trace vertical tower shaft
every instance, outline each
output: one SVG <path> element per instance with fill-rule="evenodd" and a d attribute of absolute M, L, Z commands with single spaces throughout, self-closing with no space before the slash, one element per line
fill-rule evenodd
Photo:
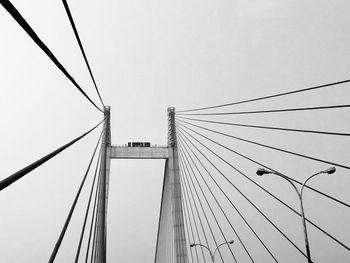
<path fill-rule="evenodd" d="M 110 107 L 105 106 L 104 111 L 105 118 L 104 127 L 103 126 L 104 132 L 101 147 L 101 158 L 100 162 L 99 175 L 100 179 L 97 208 L 96 230 L 95 234 L 94 243 L 94 263 L 105 263 L 106 261 L 107 230 L 107 215 L 108 195 L 108 191 L 110 168 L 110 150 L 111 142 L 110 119 Z"/>
<path fill-rule="evenodd" d="M 180 180 L 178 153 L 176 132 L 175 119 L 175 108 L 171 107 L 168 110 L 168 144 L 169 150 L 168 171 L 170 184 L 171 200 L 172 225 L 173 227 L 173 236 L 175 259 L 175 263 L 187 263 L 188 261 L 184 223 L 184 218 L 182 204 L 182 192 Z"/>

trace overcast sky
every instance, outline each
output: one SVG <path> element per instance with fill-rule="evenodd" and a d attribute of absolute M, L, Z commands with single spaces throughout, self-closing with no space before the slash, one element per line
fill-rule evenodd
<path fill-rule="evenodd" d="M 111 106 L 112 144 L 124 144 L 130 141 L 149 141 L 155 144 L 167 144 L 167 107 L 173 106 L 180 110 L 243 100 L 346 79 L 350 77 L 350 2 L 346 0 L 224 0 L 220 1 L 202 0 L 152 0 L 104 1 L 77 0 L 68 2 L 105 104 Z M 102 116 L 74 87 L 27 35 L 7 12 L 0 7 L 0 111 L 1 121 L 0 180 L 81 134 L 101 120 Z M 0 262 L 44 262 L 48 260 L 85 171 L 100 131 L 98 130 L 0 193 Z M 108 224 L 108 262 L 153 262 L 154 257 L 164 161 L 113 161 L 111 167 Z M 99 102 L 61 1 L 26 0 L 11 0 L 44 42 L 95 102 Z M 220 127 L 223 131 L 233 133 L 266 143 L 348 165 L 350 144 L 347 138 L 336 138 L 294 135 Z M 343 132 L 349 132 L 349 110 L 342 109 L 325 113 L 246 116 L 222 119 L 248 123 Z M 320 91 L 236 107 L 231 110 L 254 110 L 276 108 L 349 104 L 350 85 L 340 85 Z M 349 210 L 311 193 L 306 193 L 306 214 L 346 244 L 350 246 Z M 313 173 L 329 167 L 325 164 L 297 159 L 220 138 L 222 142 L 263 161 L 300 180 Z M 300 220 L 265 197 L 253 187 L 237 181 L 240 186 L 282 226 L 302 249 L 303 241 Z M 304 262 L 303 258 L 266 225 L 244 201 L 233 197 L 276 252 L 281 262 Z M 315 262 L 350 262 L 350 253 L 310 229 L 311 250 Z M 57 258 L 57 262 L 71 262 L 74 257 L 88 193 L 86 186 Z M 316 180 L 311 185 L 349 203 L 349 171 L 339 168 L 334 175 Z M 267 187 L 294 207 L 299 209 L 295 194 L 288 184 L 276 178 L 257 178 Z M 226 157 L 239 164 L 253 179 L 257 167 L 224 153 Z M 258 262 L 271 262 L 255 242 L 252 246 Z M 237 244 L 237 252 L 242 262 L 248 262 Z M 92 185 L 90 176 L 87 186 Z M 247 231 L 242 228 L 243 237 Z"/>

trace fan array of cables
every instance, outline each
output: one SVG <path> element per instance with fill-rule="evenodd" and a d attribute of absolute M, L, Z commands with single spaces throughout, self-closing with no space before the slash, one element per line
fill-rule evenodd
<path fill-rule="evenodd" d="M 87 247 L 85 255 L 85 262 L 91 262 L 99 256 L 104 245 L 99 242 L 97 236 L 102 234 L 100 230 L 96 225 L 101 224 L 101 219 L 98 215 L 101 211 L 101 203 L 96 201 L 106 195 L 102 191 L 104 182 L 101 173 L 97 176 L 100 164 L 101 152 L 96 156 L 97 149 L 100 144 L 103 134 L 106 133 L 106 124 L 101 133 L 94 149 L 86 170 L 69 211 L 65 222 L 50 257 L 49 262 L 54 262 L 65 235 L 81 193 L 87 178 L 94 159 L 98 158 L 97 160 L 91 188 L 85 214 L 80 237 L 77 248 L 75 260 L 77 263 L 82 253 L 81 249 L 84 236 L 87 226 L 89 214 L 91 214 L 89 234 L 87 240 Z M 98 110 L 104 114 L 104 110 L 97 106 L 93 100 L 87 95 L 83 89 L 66 69 L 43 41 L 39 37 L 21 14 L 11 2 L 7 0 L 1 0 L 0 3 L 37 45 L 69 80 L 84 97 Z M 105 118 L 88 131 L 29 165 L 0 181 L 0 191 L 3 190 L 32 171 L 56 156 L 95 130 L 100 124 L 105 122 Z M 66 0 L 62 0 L 65 9 L 86 65 L 103 108 L 105 107 L 90 66 L 76 27 L 70 10 Z"/>
<path fill-rule="evenodd" d="M 234 106 L 300 93 L 314 91 L 334 86 L 343 88 L 349 80 L 345 80 L 314 87 L 224 104 L 186 110 L 176 112 L 176 125 L 179 148 L 180 169 L 187 236 L 190 244 L 200 244 L 204 246 L 193 246 L 189 250 L 190 262 L 211 262 L 207 248 L 213 252 L 222 241 L 226 245 L 217 250 L 216 261 L 221 262 L 286 262 L 286 255 L 294 255 L 296 263 L 308 259 L 302 234 L 301 213 L 298 196 L 293 192 L 303 186 L 303 181 L 283 171 L 287 169 L 293 171 L 293 167 L 311 163 L 312 169 L 320 165 L 335 166 L 314 175 L 332 173 L 337 169 L 337 174 L 347 173 L 350 168 L 347 164 L 333 159 L 323 158 L 295 150 L 296 146 L 301 145 L 308 149 L 303 143 L 306 140 L 312 144 L 312 139 L 302 136 L 313 136 L 320 145 L 323 144 L 327 149 L 333 138 L 344 143 L 350 134 L 345 132 L 304 129 L 274 125 L 263 125 L 233 120 L 236 116 L 259 115 L 258 121 L 268 121 L 272 114 L 303 114 L 300 118 L 309 113 L 317 122 L 317 118 L 313 116 L 314 112 L 327 111 L 335 123 L 349 106 L 345 104 L 309 107 L 293 108 L 233 111 Z M 337 197 L 337 189 L 317 188 L 305 184 L 305 191 L 310 191 L 314 199 L 322 204 L 327 202 L 328 206 L 321 209 L 321 215 L 314 219 L 316 212 L 312 211 L 313 207 L 306 207 L 306 225 L 311 233 L 311 254 L 315 263 L 322 254 L 314 249 L 317 238 L 321 237 L 324 243 L 333 247 L 350 257 L 350 240 L 345 236 L 332 231 L 331 227 L 325 227 L 325 220 L 333 222 L 333 230 L 347 222 L 340 214 L 323 216 L 324 209 L 338 209 L 341 214 L 349 214 L 350 204 Z M 258 168 L 284 178 L 270 177 L 258 177 L 256 173 Z M 289 146 L 287 142 L 292 142 L 293 149 L 276 146 L 279 142 Z M 327 180 L 342 179 L 335 175 Z M 235 245 L 230 245 L 228 240 L 235 239 Z M 224 107 L 232 110 L 221 111 Z M 250 139 L 255 136 L 262 139 Z M 260 137 L 263 130 L 266 134 Z M 286 192 L 289 188 L 291 193 Z M 289 184 L 293 185 L 294 189 Z"/>

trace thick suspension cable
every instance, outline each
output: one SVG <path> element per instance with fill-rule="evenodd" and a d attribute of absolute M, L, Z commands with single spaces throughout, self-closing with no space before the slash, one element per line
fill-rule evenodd
<path fill-rule="evenodd" d="M 261 211 L 248 197 L 231 182 L 227 177 L 216 165 L 211 162 L 207 156 L 200 151 L 198 152 L 211 164 L 213 168 L 219 172 L 225 179 L 228 183 L 232 185 L 240 195 L 246 199 L 259 213 L 273 226 L 285 239 L 289 241 L 289 243 L 293 246 L 302 254 L 306 257 L 308 256 L 281 230 L 276 224 L 272 222 L 272 220 Z M 194 152 L 192 152 L 195 156 Z"/>
<path fill-rule="evenodd" d="M 202 134 L 178 122 L 177 123 L 177 124 L 204 138 L 212 142 L 217 145 L 218 145 L 235 154 L 258 165 L 275 172 L 282 174 L 287 178 L 300 185 L 303 183 L 282 173 L 273 168 L 270 167 L 266 165 L 256 161 L 251 158 L 236 151 L 222 144 L 217 142 Z M 306 185 L 305 186 L 305 187 L 313 191 L 330 199 L 336 202 L 349 208 L 350 208 L 350 205 L 329 195 L 318 190 L 310 186 Z"/>
<path fill-rule="evenodd" d="M 319 110 L 332 109 L 345 108 L 349 108 L 350 106 L 350 105 L 346 104 L 347 105 L 333 105 L 323 106 L 309 107 L 297 108 L 279 109 L 265 110 L 247 111 L 227 112 L 206 113 L 177 113 L 177 115 L 183 115 L 202 116 L 210 116 L 229 115 L 233 115 L 254 114 L 269 113 L 290 112 L 306 111 L 313 110 Z"/>
<path fill-rule="evenodd" d="M 272 95 L 264 96 L 252 99 L 245 100 L 229 103 L 216 105 L 212 106 L 197 108 L 187 110 L 177 111 L 178 113 L 185 112 L 190 112 L 202 110 L 211 109 L 229 106 L 257 101 L 262 100 L 279 97 L 294 94 L 313 90 L 320 89 L 337 85 L 344 84 L 350 82 L 350 79 L 346 79 L 348 80 L 344 80 L 325 84 L 322 85 L 305 88 L 293 91 L 285 92 Z"/>
<path fill-rule="evenodd" d="M 233 126 L 242 127 L 255 128 L 266 129 L 283 131 L 294 132 L 306 133 L 321 134 L 325 135 L 346 136 L 350 136 L 350 133 L 344 133 L 332 132 L 313 130 L 297 129 L 278 127 L 265 126 L 257 125 L 244 124 L 240 123 L 224 122 L 209 120 L 200 119 L 183 117 L 181 116 L 177 116 L 177 118 L 184 119 L 192 121 L 208 123 L 216 124 Z"/>
<path fill-rule="evenodd" d="M 93 192 L 97 175 L 97 173 L 100 161 L 101 154 L 102 152 L 100 148 L 99 152 L 95 170 L 92 184 L 87 205 L 84 219 L 81 231 L 78 247 L 76 252 L 75 263 L 77 263 L 79 259 L 80 252 L 83 239 L 86 225 L 89 212 L 90 208 L 91 200 L 92 200 Z"/>
<path fill-rule="evenodd" d="M 214 219 L 225 242 L 229 242 L 228 241 L 224 233 L 223 232 L 222 228 L 219 223 L 216 216 L 215 215 L 209 202 L 201 186 L 197 180 L 196 176 L 194 176 L 195 173 L 190 163 L 187 159 L 185 155 L 183 155 L 183 160 L 187 160 L 183 162 L 185 163 L 184 164 L 188 173 L 187 176 L 187 180 L 188 182 L 190 181 L 193 189 L 195 189 L 198 200 L 200 198 L 198 194 L 193 180 L 191 176 L 190 175 L 188 167 L 190 167 L 192 173 L 197 182 L 197 186 L 198 185 L 209 209 Z M 237 263 L 237 260 L 234 254 L 233 253 L 231 248 L 228 243 L 226 243 L 235 262 Z M 196 166 L 198 172 L 200 173 L 200 172 Z M 181 152 L 180 150 L 180 154 L 184 154 Z M 190 179 L 189 181 L 188 179 L 189 177 Z M 217 243 L 216 246 L 218 245 Z"/>
<path fill-rule="evenodd" d="M 103 112 L 91 99 L 84 91 L 75 80 L 58 60 L 50 50 L 42 41 L 31 27 L 9 0 L 1 0 L 0 2 L 2 5 L 8 12 L 26 32 L 32 39 L 41 49 L 61 71 L 72 83 L 90 103 L 97 109 L 101 112 L 103 113 Z"/>
<path fill-rule="evenodd" d="M 91 165 L 96 153 L 96 151 L 102 137 L 103 131 L 102 131 L 99 138 L 87 168 L 85 174 L 79 187 L 76 195 L 73 202 L 70 210 L 67 216 L 66 220 L 62 229 L 59 237 L 56 243 L 49 260 L 48 262 L 50 263 L 54 262 L 56 256 L 61 244 L 67 229 L 73 213 L 83 187 L 90 169 Z"/>
<path fill-rule="evenodd" d="M 240 211 L 232 201 L 223 190 L 217 182 L 211 175 L 203 165 L 204 171 L 205 169 L 207 173 L 210 177 L 221 192 L 229 202 L 233 208 L 234 208 L 237 213 L 245 223 L 247 226 L 252 232 L 261 244 L 266 250 L 274 260 L 276 262 L 278 262 L 274 255 L 272 253 L 269 249 L 256 232 L 251 226 L 245 218 Z M 182 139 L 182 137 L 186 137 L 180 132 L 180 140 L 182 140 L 186 148 L 189 149 L 199 162 L 199 158 L 198 157 L 192 150 L 186 142 L 186 141 Z"/>
<path fill-rule="evenodd" d="M 100 122 L 95 126 L 91 129 L 75 139 L 50 153 L 38 160 L 20 170 L 9 176 L 1 181 L 0 182 L 0 191 L 4 189 L 24 176 L 33 170 L 40 166 L 46 162 L 78 141 L 84 137 L 98 127 L 104 120 Z"/>
<path fill-rule="evenodd" d="M 182 120 L 178 120 L 178 121 L 183 122 L 192 126 L 202 129 L 231 138 L 242 141 L 252 144 L 262 147 L 274 150 L 292 155 L 315 161 L 337 166 L 342 168 L 349 169 L 350 171 L 350 167 L 348 166 L 333 162 L 317 158 L 302 154 L 283 149 L 276 147 L 264 144 L 254 141 L 235 136 L 231 135 L 221 132 L 217 131 L 187 122 Z"/>
<path fill-rule="evenodd" d="M 294 209 L 276 196 L 269 191 L 268 190 L 257 183 L 245 174 L 239 170 L 230 163 L 223 158 L 214 151 L 201 142 L 196 138 L 183 129 L 179 126 L 179 130 L 180 128 L 181 132 L 185 132 L 188 135 L 198 143 L 204 147 L 209 151 L 236 171 L 248 180 L 254 184 L 266 193 L 282 204 L 289 209 L 299 216 L 301 216 L 301 214 Z M 307 222 L 308 222 L 324 234 L 326 235 L 334 241 L 349 251 L 350 251 L 350 248 L 346 245 L 333 236 L 323 229 L 307 218 L 305 218 Z M 190 142 L 198 151 L 198 148 L 190 141 Z"/>
<path fill-rule="evenodd" d="M 103 106 L 103 107 L 105 106 L 100 94 L 99 90 L 98 88 L 90 66 L 85 52 L 81 41 L 77 30 L 71 13 L 67 2 L 66 0 L 62 0 L 64 6 L 68 17 L 69 19 L 73 30 L 78 43 L 82 54 L 84 58 L 85 62 L 91 77 L 95 87 L 96 91 Z"/>
<path fill-rule="evenodd" d="M 212 196 L 226 220 L 237 237 L 242 246 L 247 254 L 251 261 L 254 262 L 254 261 L 252 257 L 243 242 L 236 230 L 233 226 L 231 222 L 220 204 L 207 182 L 192 158 L 189 154 L 185 146 L 180 145 L 180 146 L 181 151 L 179 152 L 185 156 L 187 152 L 187 158 L 186 156 L 184 159 L 188 160 L 188 156 L 196 169 L 196 170 L 201 177 Z M 207 202 L 208 202 L 204 192 L 194 172 L 193 173 L 193 174 L 198 186 Z M 224 236 L 225 242 L 227 242 L 226 238 Z M 229 244 L 227 244 L 228 248 L 230 248 Z M 184 150 L 181 149 L 181 147 L 183 147 Z M 191 164 L 187 164 L 190 166 L 191 168 Z M 211 211 L 213 210 L 210 207 Z M 192 168 L 191 169 L 193 172 Z"/>

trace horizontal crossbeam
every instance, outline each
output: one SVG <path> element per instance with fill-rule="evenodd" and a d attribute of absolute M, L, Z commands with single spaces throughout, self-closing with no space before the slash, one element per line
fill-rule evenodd
<path fill-rule="evenodd" d="M 111 146 L 111 154 L 110 158 L 113 159 L 165 159 L 169 158 L 169 152 L 170 148 L 166 146 L 160 146 L 142 147 L 138 147 L 118 146 Z"/>

